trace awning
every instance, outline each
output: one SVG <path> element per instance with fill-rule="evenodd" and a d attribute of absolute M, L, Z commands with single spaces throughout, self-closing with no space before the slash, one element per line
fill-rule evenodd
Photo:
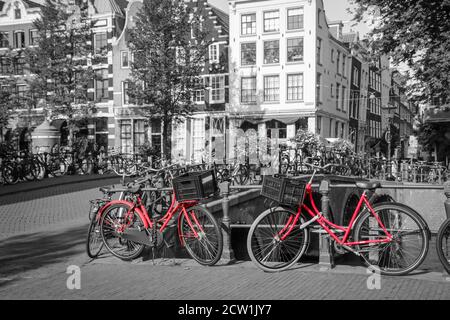
<path fill-rule="evenodd" d="M 67 124 L 67 120 L 63 119 L 56 119 L 51 122 L 51 126 L 55 127 L 56 128 L 59 130 L 61 130 L 64 124 L 68 125 Z"/>
<path fill-rule="evenodd" d="M 249 122 L 253 124 L 257 124 L 264 123 L 269 121 L 276 120 L 285 124 L 288 125 L 294 124 L 299 120 L 303 118 L 307 118 L 305 116 L 291 115 L 278 115 L 274 114 L 276 115 L 272 115 L 250 116 L 242 116 L 241 120 Z"/>

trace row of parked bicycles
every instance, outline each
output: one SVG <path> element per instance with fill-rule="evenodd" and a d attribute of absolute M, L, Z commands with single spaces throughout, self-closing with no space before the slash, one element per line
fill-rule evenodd
<path fill-rule="evenodd" d="M 3 184 L 12 185 L 20 182 L 40 180 L 50 177 L 58 177 L 66 175 L 110 174 L 117 172 L 126 172 L 127 173 L 150 166 L 148 162 L 142 160 L 141 156 L 123 154 L 116 150 L 102 151 L 88 152 L 81 152 L 77 148 L 60 147 L 57 145 L 51 148 L 49 147 L 36 147 L 34 152 L 26 151 L 17 151 L 7 148 L 0 148 L 0 182 Z"/>
<path fill-rule="evenodd" d="M 357 182 L 356 187 L 361 190 L 361 196 L 347 226 L 338 225 L 323 214 L 314 200 L 313 184 L 318 173 L 330 174 L 337 168 L 336 164 L 319 165 L 307 163 L 311 173 L 308 177 L 294 178 L 283 175 L 264 176 L 261 193 L 269 207 L 255 219 L 248 233 L 247 247 L 250 258 L 259 268 L 267 272 L 278 272 L 290 268 L 302 258 L 311 240 L 311 232 L 328 233 L 335 249 L 339 254 L 352 253 L 360 257 L 365 264 L 385 275 L 405 275 L 419 267 L 428 253 L 431 234 L 426 222 L 418 212 L 404 204 L 393 202 L 378 203 L 375 191 L 381 187 L 380 182 Z M 223 248 L 221 221 L 216 219 L 202 204 L 218 196 L 218 174 L 215 168 L 192 166 L 170 166 L 157 169 L 150 168 L 142 172 L 130 182 L 126 183 L 124 173 L 122 187 L 100 188 L 103 198 L 92 200 L 89 215 L 91 221 L 86 242 L 88 255 L 94 259 L 105 249 L 118 258 L 130 261 L 140 256 L 146 246 L 151 248 L 154 256 L 158 249 L 173 246 L 176 239 L 192 258 L 202 265 L 212 266 L 220 260 Z M 438 236 L 438 252 L 448 271 L 450 254 L 448 244 L 450 222 Z"/>
<path fill-rule="evenodd" d="M 343 153 L 338 152 L 317 154 L 313 156 L 308 155 L 307 157 L 297 150 L 282 150 L 280 153 L 280 173 L 294 176 L 308 173 L 312 170 L 305 164 L 305 159 L 313 159 L 314 164 L 322 166 L 329 164 L 333 164 L 337 165 L 333 172 L 339 175 L 357 177 L 387 181 L 391 180 L 407 182 L 420 183 L 441 184 L 447 180 L 450 172 L 442 162 L 431 162 L 412 160 L 393 160 L 389 161 L 385 158 L 381 157 L 373 157 L 369 158 L 347 152 Z"/>

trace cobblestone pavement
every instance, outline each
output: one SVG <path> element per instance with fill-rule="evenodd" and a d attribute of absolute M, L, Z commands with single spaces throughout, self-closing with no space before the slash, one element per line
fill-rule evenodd
<path fill-rule="evenodd" d="M 150 261 L 123 262 L 107 254 L 102 255 L 100 259 L 92 261 L 85 254 L 85 238 L 87 227 L 87 200 L 99 195 L 95 183 L 80 191 L 76 188 L 63 194 L 48 189 L 46 198 L 37 198 L 30 194 L 30 200 L 0 206 L 0 233 L 4 236 L 0 243 L 0 299 L 189 299 L 394 299 L 450 299 L 450 276 L 443 274 L 434 253 L 434 247 L 430 248 L 429 256 L 420 271 L 405 277 L 381 277 L 380 290 L 369 290 L 367 284 L 370 275 L 364 267 L 347 260 L 338 262 L 337 268 L 323 272 L 316 263 L 304 263 L 291 270 L 276 274 L 268 274 L 260 271 L 249 262 L 239 262 L 233 265 L 221 265 L 209 268 L 200 266 L 188 259 L 156 260 L 156 266 Z M 66 272 L 70 265 L 80 266 L 81 270 L 81 290 L 68 290 L 66 284 L 69 276 Z"/>

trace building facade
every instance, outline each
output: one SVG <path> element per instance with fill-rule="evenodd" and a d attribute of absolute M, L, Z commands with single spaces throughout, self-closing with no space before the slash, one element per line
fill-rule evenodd
<path fill-rule="evenodd" d="M 298 129 L 302 128 L 321 135 L 326 138 L 348 138 L 348 111 L 350 91 L 350 54 L 343 44 L 331 34 L 325 15 L 322 1 L 264 0 L 244 1 L 230 1 L 230 102 L 228 109 L 230 120 L 230 155 L 233 156 L 233 144 L 237 140 L 233 134 L 240 131 L 254 130 L 260 140 L 276 138 L 282 142 L 294 137 Z"/>
<path fill-rule="evenodd" d="M 206 41 L 211 43 L 202 73 L 205 89 L 196 91 L 194 96 L 195 110 L 192 115 L 181 122 L 172 126 L 172 159 L 199 162 L 214 156 L 221 159 L 225 158 L 226 142 L 227 118 L 225 113 L 229 95 L 228 84 L 228 15 L 205 2 L 186 0 L 186 4 L 192 7 L 196 14 L 201 14 L 202 27 L 209 32 Z M 163 151 L 162 125 L 159 119 L 148 120 L 143 111 L 144 107 L 133 104 L 127 93 L 128 84 L 130 80 L 132 55 L 127 44 L 128 30 L 133 27 L 134 18 L 142 6 L 142 0 L 130 1 L 126 9 L 126 20 L 124 30 L 113 44 L 115 73 L 114 74 L 114 105 L 116 145 L 123 153 L 137 153 L 142 146 L 147 143 L 161 152 Z M 194 36 L 189 41 L 195 41 Z"/>
<path fill-rule="evenodd" d="M 29 128 L 34 127 L 41 123 L 43 120 L 42 108 L 33 105 L 29 105 L 25 102 L 28 89 L 27 79 L 33 76 L 27 70 L 24 59 L 24 49 L 29 47 L 35 45 L 37 34 L 33 24 L 34 20 L 40 17 L 41 8 L 40 4 L 31 1 L 15 0 L 10 0 L 6 1 L 0 1 L 0 80 L 2 84 L 1 90 L 7 90 L 15 94 L 18 98 L 12 118 L 7 127 L 2 129 L 0 133 L 0 141 L 13 142 L 18 149 L 27 149 L 30 142 L 30 132 Z M 11 76 L 14 80 L 14 88 L 7 83 Z"/>

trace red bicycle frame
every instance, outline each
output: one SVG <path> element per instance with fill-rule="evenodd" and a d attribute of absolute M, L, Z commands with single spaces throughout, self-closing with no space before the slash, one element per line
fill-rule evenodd
<path fill-rule="evenodd" d="M 198 231 L 204 232 L 197 218 L 193 212 L 189 216 L 187 209 L 191 208 L 198 205 L 199 201 L 193 200 L 178 202 L 173 194 L 171 205 L 164 216 L 156 222 L 151 219 L 147 210 L 142 201 L 141 197 L 137 196 L 137 203 L 121 200 L 117 200 L 111 201 L 101 208 L 100 209 L 97 215 L 97 219 L 99 220 L 105 210 L 115 204 L 124 205 L 130 207 L 125 216 L 130 215 L 134 210 L 139 216 L 144 224 L 144 229 L 152 229 L 155 223 L 161 223 L 162 224 L 158 231 L 162 233 L 167 227 L 171 219 L 177 212 L 182 211 L 178 218 L 178 235 L 180 239 L 180 244 L 185 245 L 181 233 L 181 217 L 184 216 L 193 233 L 193 237 L 198 238 L 199 236 Z M 197 226 L 198 230 L 194 227 L 194 223 Z"/>
<path fill-rule="evenodd" d="M 307 205 L 303 204 L 299 207 L 295 217 L 291 216 L 283 229 L 278 234 L 280 240 L 285 240 L 286 238 L 294 228 L 300 218 L 303 210 L 307 212 L 340 246 L 353 246 L 382 243 L 388 243 L 392 241 L 392 236 L 385 227 L 380 218 L 375 212 L 368 199 L 365 190 L 363 193 L 353 214 L 348 226 L 346 227 L 340 226 L 333 223 L 323 216 L 318 209 L 313 199 L 312 182 L 311 180 L 306 186 L 304 200 L 308 195 L 313 209 L 311 210 Z M 375 218 L 386 236 L 371 240 L 351 242 L 348 241 L 353 226 L 363 205 L 368 209 Z M 336 229 L 344 233 L 341 239 L 332 229 Z"/>

